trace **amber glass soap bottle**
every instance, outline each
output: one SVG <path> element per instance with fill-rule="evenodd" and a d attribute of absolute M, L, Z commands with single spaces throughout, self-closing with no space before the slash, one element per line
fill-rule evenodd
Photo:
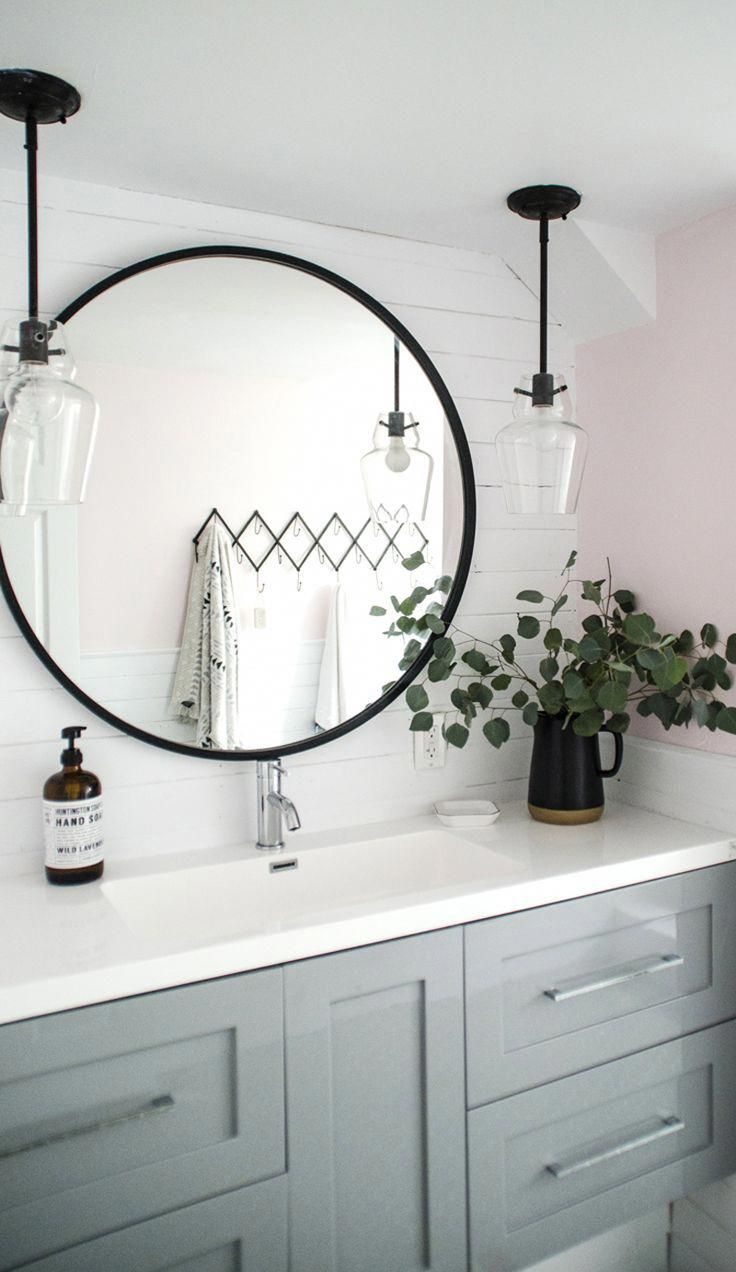
<path fill-rule="evenodd" d="M 46 877 L 51 883 L 64 885 L 82 883 L 98 879 L 103 874 L 102 789 L 98 776 L 82 768 L 83 755 L 75 744 L 85 726 L 73 726 L 62 729 L 61 735 L 67 742 L 61 756 L 62 769 L 47 779 L 43 789 L 43 803 Z"/>

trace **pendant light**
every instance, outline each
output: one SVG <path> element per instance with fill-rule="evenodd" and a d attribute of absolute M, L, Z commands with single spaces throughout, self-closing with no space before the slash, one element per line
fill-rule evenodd
<path fill-rule="evenodd" d="M 412 414 L 400 409 L 400 341 L 394 337 L 394 410 L 379 416 L 373 436 L 373 449 L 361 458 L 360 466 L 372 520 L 379 522 L 419 522 L 425 518 L 433 468 L 432 457 L 419 447 L 419 426 Z"/>
<path fill-rule="evenodd" d="M 37 125 L 64 122 L 80 108 L 80 94 L 70 84 L 47 73 L 30 70 L 0 70 L 0 113 L 25 124 L 25 147 L 27 155 L 28 317 L 20 322 L 6 323 L 0 341 L 0 369 L 2 400 L 0 411 L 0 510 L 19 515 L 30 509 L 79 503 L 83 501 L 96 430 L 97 406 L 91 394 L 73 382 L 75 370 L 62 325 L 38 318 L 38 268 Z"/>
<path fill-rule="evenodd" d="M 525 377 L 515 390 L 514 419 L 496 436 L 496 447 L 507 510 L 515 514 L 569 514 L 576 510 L 587 450 L 587 433 L 570 419 L 571 405 L 563 379 L 550 373 L 547 367 L 547 290 L 549 221 L 565 217 L 580 204 L 580 194 L 567 186 L 541 185 L 519 189 L 508 196 L 507 207 L 524 219 L 539 221 L 540 265 L 540 290 L 539 371 L 530 377 Z"/>

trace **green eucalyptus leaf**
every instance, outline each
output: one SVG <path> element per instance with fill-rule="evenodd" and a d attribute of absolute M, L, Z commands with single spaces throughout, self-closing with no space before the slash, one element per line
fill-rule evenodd
<path fill-rule="evenodd" d="M 624 613 L 632 613 L 635 609 L 635 597 L 633 593 L 625 589 L 621 589 L 613 592 L 613 598 L 617 604 Z"/>
<path fill-rule="evenodd" d="M 564 567 L 562 572 L 572 568 L 577 560 L 577 551 L 573 550 L 570 555 Z"/>
<path fill-rule="evenodd" d="M 550 627 L 544 637 L 544 647 L 551 652 L 557 652 L 562 646 L 563 637 L 561 631 L 555 627 Z"/>
<path fill-rule="evenodd" d="M 387 611 L 385 607 L 375 605 L 371 607 L 369 612 L 371 616 L 382 616 L 386 615 Z"/>
<path fill-rule="evenodd" d="M 419 712 L 428 705 L 429 700 L 427 692 L 422 685 L 411 685 L 406 693 L 405 698 L 407 706 L 414 712 Z"/>
<path fill-rule="evenodd" d="M 439 659 L 435 659 L 430 661 L 427 667 L 427 673 L 429 680 L 433 683 L 437 683 L 448 679 L 453 671 L 455 664 Z"/>
<path fill-rule="evenodd" d="M 382 687 L 382 694 L 386 694 L 393 688 L 397 681 L 391 681 L 386 683 Z"/>
<path fill-rule="evenodd" d="M 455 656 L 456 648 L 452 639 L 446 636 L 439 636 L 433 641 L 432 648 L 433 657 L 447 661 L 451 659 Z"/>
<path fill-rule="evenodd" d="M 499 644 L 505 657 L 509 656 L 513 657 L 516 647 L 516 641 L 515 637 L 509 634 L 505 634 L 500 637 Z"/>
<path fill-rule="evenodd" d="M 510 728 L 508 722 L 502 718 L 495 718 L 486 722 L 483 727 L 483 734 L 489 742 L 494 748 L 499 749 L 508 739 L 510 735 Z"/>
<path fill-rule="evenodd" d="M 391 595 L 390 600 L 393 607 L 396 612 L 400 612 L 400 603 L 398 599 L 395 595 Z"/>
<path fill-rule="evenodd" d="M 672 726 L 677 710 L 677 699 L 662 692 L 658 692 L 650 695 L 638 703 L 637 710 L 642 716 L 655 715 L 667 730 Z"/>
<path fill-rule="evenodd" d="M 551 618 L 554 618 L 559 611 L 564 607 L 568 600 L 568 595 L 565 594 L 558 597 L 554 603 L 551 610 Z"/>
<path fill-rule="evenodd" d="M 541 686 L 538 692 L 539 701 L 541 706 L 546 713 L 552 715 L 556 715 L 562 707 L 564 702 L 564 692 L 563 685 L 558 681 L 552 681 Z"/>
<path fill-rule="evenodd" d="M 736 664 L 736 633 L 732 633 L 727 639 L 726 646 L 726 655 L 727 661 L 731 664 Z"/>
<path fill-rule="evenodd" d="M 583 618 L 581 625 L 583 629 L 587 634 L 603 628 L 604 626 L 603 620 L 600 615 L 594 613 Z"/>
<path fill-rule="evenodd" d="M 468 740 L 469 732 L 467 728 L 458 723 L 454 723 L 445 729 L 445 737 L 448 744 L 457 748 L 463 748 Z"/>
<path fill-rule="evenodd" d="M 412 717 L 409 730 L 418 732 L 429 731 L 433 728 L 434 718 L 431 712 L 420 712 Z"/>
<path fill-rule="evenodd" d="M 420 551 L 416 551 L 400 562 L 404 568 L 410 571 L 414 571 L 425 562 L 424 554 Z"/>
<path fill-rule="evenodd" d="M 578 657 L 588 663 L 593 663 L 599 660 L 601 652 L 600 646 L 591 634 L 587 634 L 578 645 Z"/>
<path fill-rule="evenodd" d="M 452 587 L 452 576 L 448 575 L 444 575 L 434 581 L 434 590 L 442 592 L 446 594 L 449 593 Z"/>
<path fill-rule="evenodd" d="M 681 683 L 690 668 L 687 661 L 681 657 L 676 655 L 668 659 L 660 666 L 654 669 L 652 676 L 659 689 L 664 690 L 670 689 Z"/>
<path fill-rule="evenodd" d="M 586 691 L 585 683 L 582 677 L 574 670 L 569 670 L 563 674 L 562 680 L 565 696 L 569 700 L 574 701 L 582 697 Z"/>
<path fill-rule="evenodd" d="M 623 625 L 623 632 L 630 643 L 641 646 L 652 644 L 655 631 L 655 623 L 653 618 L 645 613 L 631 613 L 626 616 Z"/>
<path fill-rule="evenodd" d="M 468 700 L 469 702 L 468 696 L 465 690 L 457 686 L 451 693 L 450 700 L 453 706 L 463 713 L 466 711 Z"/>
<path fill-rule="evenodd" d="M 491 688 L 479 681 L 469 682 L 467 689 L 468 696 L 471 701 L 478 704 L 482 709 L 486 709 L 490 704 L 493 697 L 493 692 Z"/>
<path fill-rule="evenodd" d="M 585 580 L 582 585 L 581 595 L 583 599 L 590 601 L 596 604 L 600 604 L 601 600 L 601 584 L 598 582 L 593 582 L 589 580 Z"/>
<path fill-rule="evenodd" d="M 690 670 L 691 681 L 694 687 L 710 692 L 716 688 L 716 678 L 711 669 L 709 663 L 709 659 L 700 658 L 695 661 Z"/>
<path fill-rule="evenodd" d="M 523 709 L 529 701 L 529 696 L 523 689 L 519 689 L 512 697 L 512 703 L 516 709 Z"/>
<path fill-rule="evenodd" d="M 594 693 L 595 700 L 600 707 L 615 714 L 624 711 L 628 696 L 626 686 L 616 681 L 605 681 Z"/>
<path fill-rule="evenodd" d="M 679 654 L 691 654 L 695 646 L 695 639 L 693 633 L 688 629 L 684 629 L 676 639 L 674 645 L 675 651 Z"/>
<path fill-rule="evenodd" d="M 708 723 L 710 704 L 704 699 L 692 699 L 692 707 L 693 717 L 698 725 L 702 727 Z"/>
<path fill-rule="evenodd" d="M 396 626 L 400 632 L 407 634 L 415 629 L 415 624 L 413 618 L 403 615 L 396 620 Z"/>
<path fill-rule="evenodd" d="M 522 718 L 525 724 L 531 727 L 536 725 L 539 715 L 539 705 L 535 702 L 529 702 L 524 708 L 522 712 Z"/>
<path fill-rule="evenodd" d="M 730 706 L 721 706 L 717 713 L 716 724 L 718 729 L 731 733 L 736 733 L 736 707 Z"/>
<path fill-rule="evenodd" d="M 496 676 L 491 680 L 491 684 L 494 690 L 499 692 L 503 692 L 508 688 L 511 683 L 511 677 L 504 673 Z"/>
<path fill-rule="evenodd" d="M 615 733 L 623 733 L 628 730 L 630 722 L 630 716 L 625 713 L 615 713 L 609 717 L 606 723 L 606 729 Z"/>
<path fill-rule="evenodd" d="M 481 675 L 487 675 L 492 671 L 492 666 L 484 654 L 479 650 L 474 648 L 465 652 L 462 656 L 462 661 L 466 663 L 471 669 Z"/>
<path fill-rule="evenodd" d="M 700 636 L 701 641 L 705 646 L 712 648 L 716 643 L 718 638 L 717 631 L 714 625 L 710 623 L 705 623 L 701 629 Z"/>
<path fill-rule="evenodd" d="M 579 647 L 578 642 L 571 638 L 565 638 L 563 642 L 563 649 L 574 658 L 579 658 Z"/>
<path fill-rule="evenodd" d="M 665 660 L 665 656 L 660 649 L 643 647 L 636 652 L 636 664 L 646 670 L 653 671 L 663 664 Z"/>
<path fill-rule="evenodd" d="M 436 635 L 440 635 L 444 633 L 446 628 L 445 622 L 435 615 L 429 613 L 425 615 L 427 626 L 432 633 Z"/>
<path fill-rule="evenodd" d="M 518 635 L 525 639 L 531 639 L 537 636 L 540 631 L 540 624 L 538 619 L 531 615 L 522 615 L 518 621 L 517 629 Z"/>
<path fill-rule="evenodd" d="M 533 589 L 526 589 L 518 593 L 516 597 L 517 600 L 525 601 L 536 604 L 542 603 L 545 598 L 541 592 Z"/>
<path fill-rule="evenodd" d="M 579 715 L 574 716 L 572 723 L 573 732 L 578 736 L 589 737 L 594 735 L 599 732 L 604 722 L 604 714 L 602 710 L 595 709 Z"/>
<path fill-rule="evenodd" d="M 540 660 L 539 667 L 539 672 L 543 679 L 547 682 L 553 681 L 559 672 L 559 664 L 556 658 L 551 657 Z"/>

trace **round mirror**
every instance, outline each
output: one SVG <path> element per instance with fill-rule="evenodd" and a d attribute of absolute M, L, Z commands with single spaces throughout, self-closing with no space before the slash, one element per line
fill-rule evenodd
<path fill-rule="evenodd" d="M 254 249 L 204 248 L 169 254 L 128 267 L 85 293 L 60 315 L 81 382 L 100 402 L 100 424 L 84 503 L 75 507 L 8 509 L 0 519 L 3 588 L 21 627 L 47 666 L 85 705 L 122 730 L 161 747 L 223 759 L 273 756 L 316 746 L 358 726 L 399 695 L 429 656 L 426 642 L 407 671 L 402 633 L 388 634 L 397 599 L 446 575 L 443 618 L 451 618 L 467 576 L 474 532 L 474 492 L 468 448 L 456 409 L 435 367 L 413 337 L 376 301 L 338 276 L 296 258 Z"/>

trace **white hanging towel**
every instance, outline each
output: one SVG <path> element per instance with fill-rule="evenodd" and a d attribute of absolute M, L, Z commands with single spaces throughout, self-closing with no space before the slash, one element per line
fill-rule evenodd
<path fill-rule="evenodd" d="M 235 749 L 239 747 L 238 702 L 238 660 L 239 638 L 232 565 L 232 550 L 229 534 L 215 517 L 206 528 L 198 544 L 198 558 L 193 565 L 188 596 L 184 630 L 171 699 L 171 708 L 180 720 L 196 720 L 196 743 L 204 749 Z"/>
<path fill-rule="evenodd" d="M 332 728 L 351 716 L 350 712 L 346 662 L 348 638 L 345 591 L 341 584 L 337 584 L 331 598 L 319 676 L 315 720 L 318 729 L 325 730 Z"/>

